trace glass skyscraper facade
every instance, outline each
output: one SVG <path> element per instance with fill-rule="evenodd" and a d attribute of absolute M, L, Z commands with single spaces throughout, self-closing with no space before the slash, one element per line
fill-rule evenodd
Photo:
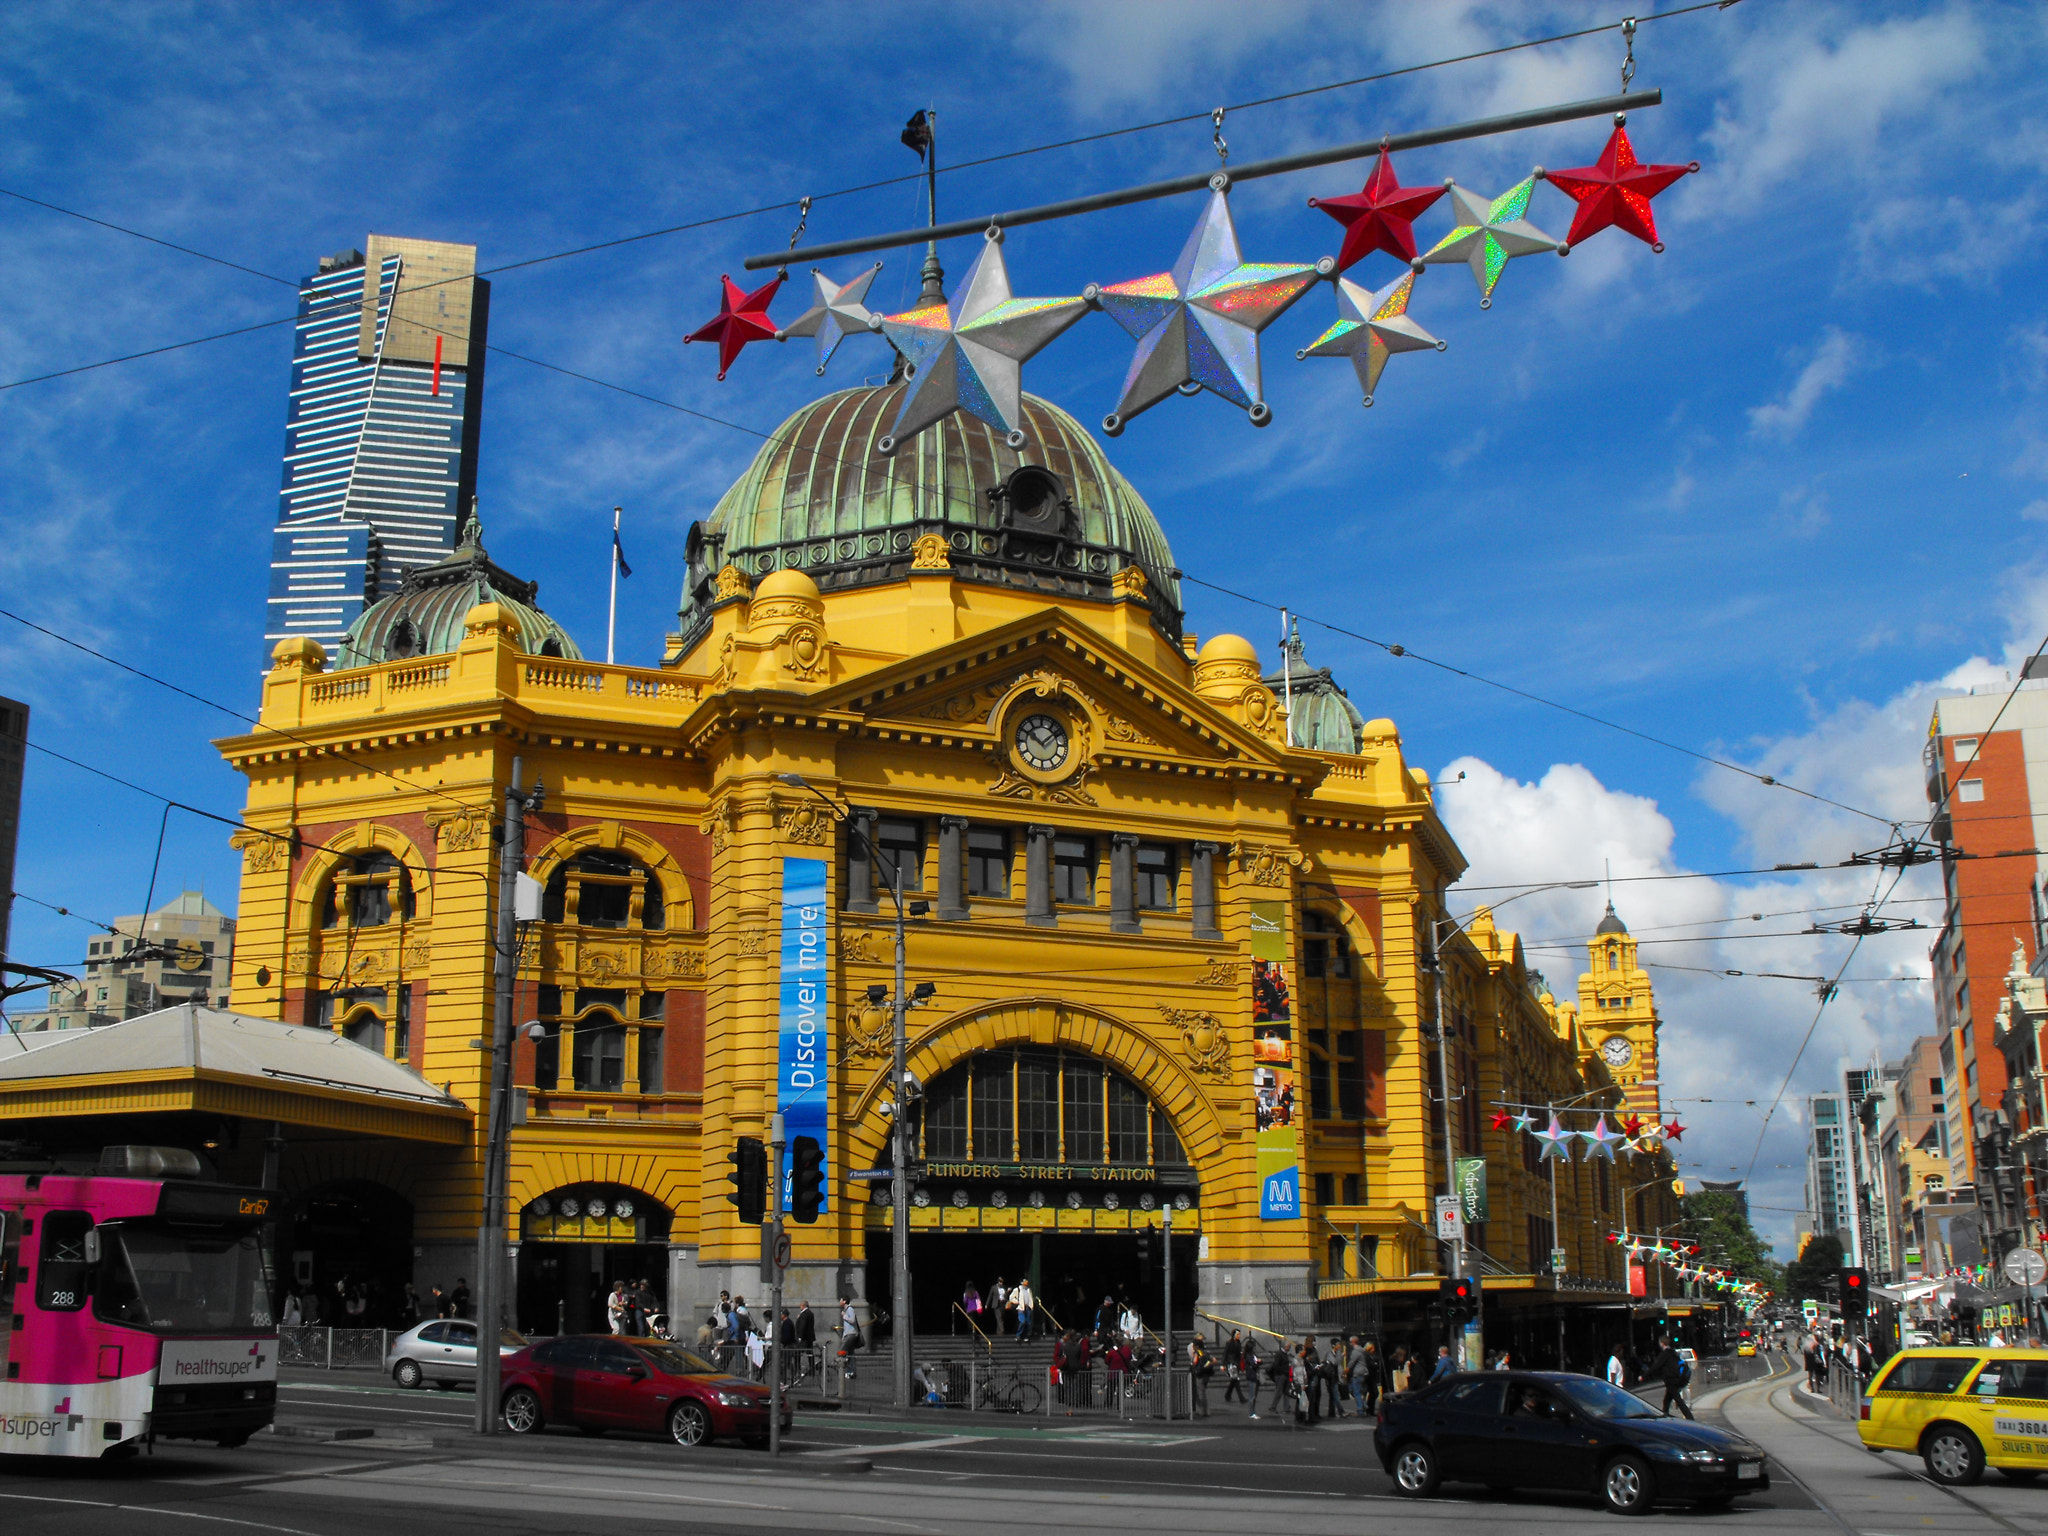
<path fill-rule="evenodd" d="M 300 283 L 279 516 L 274 532 L 263 664 L 279 640 L 307 635 L 332 650 L 363 608 L 397 586 L 405 571 L 451 554 L 474 498 L 490 285 L 475 276 L 475 247 L 371 235 L 368 255 L 354 249 L 321 260 L 319 272 Z"/>

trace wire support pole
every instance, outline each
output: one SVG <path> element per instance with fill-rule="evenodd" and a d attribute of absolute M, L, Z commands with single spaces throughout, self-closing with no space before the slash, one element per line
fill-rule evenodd
<path fill-rule="evenodd" d="M 1175 178 L 1017 210 L 890 233 L 748 256 L 742 264 L 748 271 L 889 249 L 1054 220 L 1163 198 L 1210 187 L 1213 172 L 1207 170 Z M 1474 139 L 1660 105 L 1661 89 L 1624 93 L 1447 126 L 1389 135 L 1353 144 L 1233 165 L 1226 173 L 1232 183 L 1256 179 L 1377 155 L 1382 149 L 1395 151 Z"/>

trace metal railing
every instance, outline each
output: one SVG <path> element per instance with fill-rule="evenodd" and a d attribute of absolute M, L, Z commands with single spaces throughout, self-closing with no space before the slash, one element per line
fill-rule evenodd
<path fill-rule="evenodd" d="M 382 1329 L 351 1329 L 314 1325 L 280 1326 L 278 1363 L 282 1366 L 305 1366 L 328 1369 L 359 1368 L 381 1369 L 394 1331 Z"/>

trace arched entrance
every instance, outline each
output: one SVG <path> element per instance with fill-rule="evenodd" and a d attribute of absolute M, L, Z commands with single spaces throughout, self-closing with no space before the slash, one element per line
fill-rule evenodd
<path fill-rule="evenodd" d="M 414 1212 L 410 1202 L 390 1188 L 367 1180 L 349 1180 L 320 1185 L 294 1201 L 279 1239 L 285 1284 L 299 1292 L 306 1322 L 342 1327 L 403 1327 L 400 1308 L 404 1287 L 412 1278 Z M 361 1301 L 360 1309 L 350 1307 L 351 1298 Z"/>
<path fill-rule="evenodd" d="M 560 1188 L 529 1201 L 521 1213 L 521 1239 L 517 1264 L 516 1326 L 524 1333 L 547 1335 L 607 1331 L 606 1298 L 615 1282 L 624 1281 L 630 1289 L 644 1283 L 658 1310 L 666 1311 L 667 1253 L 672 1213 L 659 1202 L 632 1187 L 589 1182 Z"/>
<path fill-rule="evenodd" d="M 953 1306 L 969 1283 L 985 1294 L 998 1276 L 1010 1284 L 1027 1276 L 1046 1311 L 1038 1324 L 1092 1328 L 1104 1300 L 1134 1306 L 1155 1328 L 1163 1321 L 1166 1268 L 1172 1263 L 1177 1327 L 1190 1324 L 1196 1294 L 1200 1183 L 1169 1113 L 1129 1076 L 1090 1052 L 1055 1045 L 1017 1044 L 976 1050 L 926 1085 L 917 1149 L 926 1170 L 910 1211 L 916 1329 L 947 1332 L 958 1322 Z M 868 1229 L 869 1296 L 887 1295 L 891 1239 L 887 1188 L 878 1187 Z M 1166 1231 L 1169 1210 L 1178 1238 L 1169 1248 Z"/>

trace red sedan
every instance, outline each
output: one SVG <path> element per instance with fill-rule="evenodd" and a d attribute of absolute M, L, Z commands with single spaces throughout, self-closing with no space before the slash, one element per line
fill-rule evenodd
<path fill-rule="evenodd" d="M 769 1389 L 730 1375 L 690 1351 L 659 1339 L 625 1339 L 609 1336 L 569 1336 L 539 1342 L 504 1359 L 500 1411 L 505 1427 L 514 1434 L 535 1434 L 552 1422 L 594 1433 L 612 1429 L 665 1433 L 680 1445 L 697 1446 L 720 1436 L 765 1444 L 769 1429 Z M 790 1408 L 783 1402 L 783 1429 L 791 1424 Z"/>

